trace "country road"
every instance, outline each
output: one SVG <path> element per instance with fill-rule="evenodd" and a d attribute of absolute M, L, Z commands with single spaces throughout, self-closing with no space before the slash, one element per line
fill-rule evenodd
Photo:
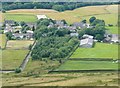
<path fill-rule="evenodd" d="M 32 48 L 31 49 L 27 55 L 26 56 L 19 68 L 21 69 L 22 72 L 25 68 L 31 56 L 32 51 L 31 50 L 35 47 L 36 43 L 36 40 L 33 44 Z"/>

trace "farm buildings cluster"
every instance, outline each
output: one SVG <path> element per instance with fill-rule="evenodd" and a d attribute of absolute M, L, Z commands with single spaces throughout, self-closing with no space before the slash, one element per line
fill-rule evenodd
<path fill-rule="evenodd" d="M 34 31 L 36 27 L 36 23 L 27 23 L 21 22 L 23 23 L 17 22 L 16 22 L 13 20 L 5 20 L 4 23 L 4 31 L 3 33 L 5 34 L 9 32 L 13 33 L 12 34 L 12 39 L 22 39 L 33 40 L 33 37 Z M 96 26 L 92 26 L 88 23 L 84 22 L 76 22 L 71 25 L 68 25 L 65 20 L 53 20 L 56 22 L 54 23 L 51 22 L 48 26 L 48 28 L 57 27 L 58 29 L 65 28 L 63 29 L 68 29 L 70 32 L 70 36 L 73 37 L 79 37 L 79 34 L 77 29 L 81 30 L 80 29 L 90 28 L 94 28 Z M 94 42 L 99 41 L 95 39 L 94 36 L 88 34 L 84 34 L 80 39 L 80 47 L 82 47 L 91 48 L 94 44 Z M 107 32 L 107 29 L 104 35 L 104 40 L 100 42 L 113 43 L 120 43 L 119 37 L 118 34 L 111 34 Z M 43 19 L 50 19 L 45 15 L 37 15 L 38 20 Z"/>

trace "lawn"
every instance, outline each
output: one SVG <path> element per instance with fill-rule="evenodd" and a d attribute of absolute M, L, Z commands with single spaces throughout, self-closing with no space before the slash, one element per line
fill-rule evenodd
<path fill-rule="evenodd" d="M 111 59 L 109 58 L 114 59 L 118 59 L 118 45 L 112 44 L 100 43 L 96 43 L 94 48 L 81 48 L 79 47 L 73 54 L 70 58 L 104 58 Z"/>
<path fill-rule="evenodd" d="M 5 48 L 6 40 L 7 39 L 5 34 L 0 34 L 0 46 L 1 48 Z"/>
<path fill-rule="evenodd" d="M 37 21 L 37 17 L 35 15 L 31 14 L 23 14 L 25 13 L 21 14 L 11 14 L 7 13 L 3 15 L 5 16 L 4 17 L 8 20 L 12 20 L 20 22 L 20 21 L 29 22 L 36 22 Z"/>
<path fill-rule="evenodd" d="M 20 66 L 20 65 L 28 52 L 28 50 L 3 50 L 2 53 L 2 68 L 3 70 L 8 69 L 15 69 Z"/>
<path fill-rule="evenodd" d="M 112 69 L 116 69 L 117 71 L 118 67 L 118 64 L 116 63 L 111 62 L 113 61 L 82 61 L 78 60 L 80 61 L 76 60 L 78 61 L 69 60 L 66 62 L 57 69 L 55 70 L 99 70 Z"/>
<path fill-rule="evenodd" d="M 7 42 L 7 46 L 5 47 L 8 49 L 28 49 L 30 44 L 31 46 L 34 42 L 35 41 L 25 40 L 11 40 Z"/>
<path fill-rule="evenodd" d="M 18 21 L 23 21 L 30 22 L 28 21 L 34 22 L 36 19 L 36 15 L 39 14 L 44 14 L 48 16 L 50 18 L 58 20 L 64 19 L 70 24 L 74 22 L 78 22 L 84 20 L 82 19 L 86 19 L 88 20 L 91 16 L 95 16 L 100 19 L 104 19 L 107 24 L 110 23 L 108 24 L 112 24 L 116 25 L 117 21 L 118 14 L 117 14 L 118 12 L 117 11 L 118 5 L 105 5 L 101 6 L 90 6 L 78 8 L 74 10 L 61 12 L 58 12 L 54 10 L 42 9 L 26 9 L 14 10 L 8 11 L 4 14 L 7 20 L 8 19 L 12 19 Z M 115 11 L 112 11 L 113 10 Z"/>
<path fill-rule="evenodd" d="M 112 26 L 114 27 L 106 27 L 110 33 L 114 34 L 118 34 L 118 27 L 116 26 Z"/>

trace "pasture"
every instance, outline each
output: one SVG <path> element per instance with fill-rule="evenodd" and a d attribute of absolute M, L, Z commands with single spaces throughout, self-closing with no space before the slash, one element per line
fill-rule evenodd
<path fill-rule="evenodd" d="M 97 18 L 105 20 L 106 23 L 108 24 L 112 24 L 116 25 L 117 21 L 118 9 L 117 10 L 118 6 L 119 5 L 104 5 L 102 6 L 90 6 L 78 8 L 74 10 L 61 12 L 58 12 L 54 10 L 40 9 L 25 9 L 7 11 L 4 15 L 3 17 L 5 17 L 7 19 L 12 19 L 18 21 L 24 21 L 22 20 L 29 22 L 29 21 L 31 22 L 35 21 L 36 17 L 36 15 L 41 14 L 43 14 L 50 18 L 58 20 L 64 19 L 70 24 L 72 24 L 74 22 L 78 22 L 84 20 L 82 19 L 87 19 L 88 22 L 88 19 L 92 16 L 96 16 Z M 113 10 L 114 8 L 114 12 Z"/>
<path fill-rule="evenodd" d="M 5 46 L 7 39 L 5 34 L 0 34 L 0 48 L 5 48 Z"/>
<path fill-rule="evenodd" d="M 35 41 L 27 40 L 11 40 L 7 42 L 6 50 L 7 49 L 28 49 L 29 47 L 30 44 L 31 46 L 34 42 Z"/>
<path fill-rule="evenodd" d="M 57 67 L 56 72 L 58 70 L 59 71 L 63 70 L 61 71 L 68 70 L 105 70 L 108 69 L 106 70 L 110 69 L 109 70 L 113 69 L 111 70 L 116 69 L 117 71 L 118 67 L 118 64 L 117 63 L 113 63 L 113 61 L 87 61 L 73 60 L 69 60 L 66 62 L 58 68 Z"/>
<path fill-rule="evenodd" d="M 12 20 L 20 22 L 20 21 L 29 22 L 36 22 L 37 21 L 37 17 L 35 15 L 31 14 L 23 14 L 25 13 L 21 14 L 6 14 L 8 13 L 4 14 L 4 18 L 6 18 L 8 20 Z"/>
<path fill-rule="evenodd" d="M 118 45 L 112 44 L 100 43 L 96 43 L 94 47 L 92 48 L 80 48 L 80 47 L 77 49 L 76 50 L 70 58 L 96 58 L 94 59 L 101 58 L 114 59 L 118 59 Z"/>
<path fill-rule="evenodd" d="M 112 26 L 114 27 L 106 27 L 110 33 L 114 34 L 118 34 L 118 30 L 119 31 L 117 26 Z"/>
<path fill-rule="evenodd" d="M 2 68 L 3 70 L 10 69 L 15 69 L 20 66 L 20 65 L 27 54 L 28 52 L 28 50 L 3 50 L 2 53 Z"/>

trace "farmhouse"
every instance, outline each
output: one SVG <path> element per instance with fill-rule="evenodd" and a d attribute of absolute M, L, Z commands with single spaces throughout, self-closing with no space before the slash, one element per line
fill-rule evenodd
<path fill-rule="evenodd" d="M 91 48 L 93 45 L 93 39 L 91 38 L 88 38 L 80 40 L 80 47 L 87 48 Z"/>
<path fill-rule="evenodd" d="M 38 20 L 47 18 L 46 15 L 37 15 Z"/>

